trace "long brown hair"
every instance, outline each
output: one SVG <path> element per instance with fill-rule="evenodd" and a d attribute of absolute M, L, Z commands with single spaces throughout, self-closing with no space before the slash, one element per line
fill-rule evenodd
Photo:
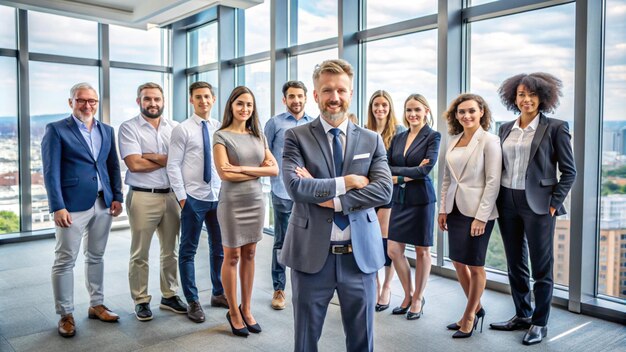
<path fill-rule="evenodd" d="M 368 116 L 366 128 L 375 132 L 377 132 L 377 125 L 376 120 L 373 113 L 373 104 L 375 99 L 379 97 L 383 97 L 388 102 L 389 106 L 389 113 L 386 121 L 385 126 L 381 134 L 386 150 L 390 147 L 391 141 L 395 135 L 396 131 L 396 119 L 392 99 L 389 93 L 384 90 L 378 90 L 372 94 L 368 106 Z"/>
<path fill-rule="evenodd" d="M 244 94 L 250 94 L 253 99 L 253 111 L 250 118 L 246 122 L 246 129 L 250 131 L 255 137 L 260 138 L 260 128 L 259 121 L 255 96 L 249 88 L 244 86 L 239 86 L 234 88 L 229 97 L 227 101 L 224 109 L 223 120 L 220 130 L 224 129 L 230 126 L 233 122 L 234 118 L 232 110 L 232 105 L 238 97 Z"/>

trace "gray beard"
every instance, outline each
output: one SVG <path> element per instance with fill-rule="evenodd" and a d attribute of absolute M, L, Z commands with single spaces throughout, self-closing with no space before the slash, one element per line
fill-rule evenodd
<path fill-rule="evenodd" d="M 334 114 L 331 114 L 322 110 L 320 113 L 327 119 L 334 122 L 341 121 L 345 117 L 346 113 L 347 112 L 342 111 L 338 113 Z"/>

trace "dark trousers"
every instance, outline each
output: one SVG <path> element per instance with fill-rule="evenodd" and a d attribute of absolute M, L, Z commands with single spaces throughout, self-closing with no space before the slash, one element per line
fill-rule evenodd
<path fill-rule="evenodd" d="M 272 256 L 272 263 L 271 272 L 274 290 L 285 290 L 286 280 L 285 267 L 277 261 L 282 249 L 284 240 L 284 239 L 292 209 L 293 203 L 290 199 L 283 199 L 278 197 L 272 193 L 272 200 L 274 216 L 274 242 Z"/>
<path fill-rule="evenodd" d="M 374 309 L 376 297 L 376 273 L 365 274 L 361 272 L 352 254 L 329 254 L 322 270 L 314 274 L 309 274 L 291 269 L 291 275 L 293 296 L 295 341 L 294 351 L 305 352 L 311 352 L 318 351 L 317 344 L 320 338 L 328 306 L 336 289 L 339 299 L 343 326 L 346 337 L 346 351 L 353 352 L 373 351 L 373 329 Z M 336 350 L 342 350 L 341 346 L 336 346 Z"/>
<path fill-rule="evenodd" d="M 555 218 L 549 214 L 539 215 L 533 212 L 529 207 L 524 190 L 513 190 L 501 186 L 497 204 L 499 215 L 498 221 L 506 253 L 509 279 L 517 317 L 532 317 L 532 324 L 540 326 L 546 326 L 548 321 L 553 290 L 553 241 L 555 226 Z M 530 260 L 534 284 L 533 289 L 535 300 L 535 307 L 534 312 L 531 305 L 530 282 L 530 272 L 528 264 L 528 256 Z"/>
<path fill-rule="evenodd" d="M 189 302 L 198 300 L 198 290 L 196 286 L 195 273 L 195 257 L 197 250 L 202 229 L 203 221 L 206 225 L 208 234 L 208 241 L 210 261 L 210 273 L 212 285 L 212 294 L 215 296 L 224 294 L 224 292 L 221 280 L 221 271 L 224 255 L 222 244 L 221 232 L 217 217 L 217 208 L 218 202 L 202 201 L 194 198 L 187 195 L 187 200 L 181 212 L 181 230 L 179 256 L 179 266 L 181 283 L 186 300 Z"/>

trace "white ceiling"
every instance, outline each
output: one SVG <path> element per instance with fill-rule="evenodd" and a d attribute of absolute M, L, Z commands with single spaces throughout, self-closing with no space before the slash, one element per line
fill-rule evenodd
<path fill-rule="evenodd" d="M 263 3 L 265 0 L 97 0 L 93 1 L 81 0 L 24 0 L 20 1 L 0 0 L 0 4 L 3 4 L 27 10 L 32 10 L 96 21 L 103 23 L 120 25 L 145 29 L 155 26 L 164 26 L 185 18 L 207 9 L 220 5 L 245 9 Z"/>

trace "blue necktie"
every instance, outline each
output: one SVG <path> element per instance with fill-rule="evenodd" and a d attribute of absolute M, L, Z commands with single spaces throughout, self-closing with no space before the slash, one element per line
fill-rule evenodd
<path fill-rule="evenodd" d="M 211 150 L 210 139 L 208 131 L 208 121 L 202 121 L 203 149 L 204 147 L 204 164 L 203 179 L 205 183 L 210 183 L 211 179 Z"/>
<path fill-rule="evenodd" d="M 333 158 L 335 173 L 335 177 L 339 177 L 342 176 L 343 155 L 343 149 L 342 144 L 340 138 L 341 130 L 337 128 L 333 128 L 329 131 L 334 135 L 333 142 Z M 334 223 L 343 231 L 349 224 L 349 218 L 341 212 L 334 212 Z"/>

